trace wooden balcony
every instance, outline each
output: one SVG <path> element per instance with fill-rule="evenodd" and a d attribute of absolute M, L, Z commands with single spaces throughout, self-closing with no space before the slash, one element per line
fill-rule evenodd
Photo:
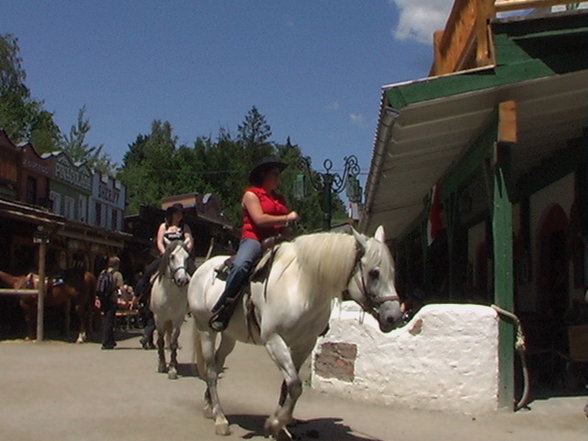
<path fill-rule="evenodd" d="M 481 67 L 495 64 L 493 38 L 489 22 L 499 13 L 551 7 L 558 5 L 578 4 L 578 1 L 566 0 L 455 0 L 453 7 L 444 29 L 434 32 L 434 62 L 430 72 L 430 76 L 436 76 L 473 68 Z"/>

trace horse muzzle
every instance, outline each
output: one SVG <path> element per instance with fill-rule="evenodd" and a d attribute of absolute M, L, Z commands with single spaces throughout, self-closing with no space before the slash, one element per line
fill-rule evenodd
<path fill-rule="evenodd" d="M 378 323 L 381 331 L 387 333 L 398 327 L 402 322 L 402 314 L 399 301 L 397 300 L 390 300 L 384 302 L 379 305 L 377 316 Z"/>
<path fill-rule="evenodd" d="M 187 277 L 176 277 L 178 276 L 174 277 L 174 282 L 178 287 L 182 287 L 188 284 L 189 282 L 189 278 Z"/>
<path fill-rule="evenodd" d="M 178 287 L 182 287 L 189 283 L 190 279 L 189 273 L 188 273 L 186 268 L 182 266 L 175 269 L 172 275 L 172 278 L 174 282 Z"/>

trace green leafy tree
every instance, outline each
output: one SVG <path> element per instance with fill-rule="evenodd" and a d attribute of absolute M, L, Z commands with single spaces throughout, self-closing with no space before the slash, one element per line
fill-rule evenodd
<path fill-rule="evenodd" d="M 270 141 L 272 134 L 271 127 L 267 122 L 265 116 L 261 114 L 254 105 L 245 117 L 243 122 L 238 127 L 238 141 L 242 143 L 245 155 L 243 158 L 247 165 L 252 165 L 257 163 L 265 157 L 273 155 L 275 152 L 274 146 Z"/>
<path fill-rule="evenodd" d="M 78 116 L 76 124 L 71 126 L 69 135 L 63 135 L 61 139 L 61 150 L 67 154 L 74 162 L 85 162 L 88 166 L 105 174 L 114 176 L 115 172 L 115 165 L 108 154 L 103 152 L 103 145 L 91 146 L 86 142 L 86 137 L 91 129 L 90 121 L 85 117 L 86 109 L 84 105 L 78 112 Z"/>
<path fill-rule="evenodd" d="M 30 91 L 25 84 L 26 74 L 19 54 L 20 50 L 17 38 L 10 34 L 0 34 L 0 128 L 4 129 L 11 140 L 16 143 L 31 142 L 41 153 L 57 149 L 60 132 L 58 127 L 53 121 L 53 115 L 43 109 L 43 103 L 32 98 Z"/>
<path fill-rule="evenodd" d="M 127 186 L 129 197 L 128 212 L 137 212 L 141 205 L 161 206 L 161 198 L 184 193 L 213 193 L 221 200 L 226 218 L 234 226 L 240 226 L 242 216 L 241 199 L 248 182 L 248 173 L 257 162 L 267 156 L 275 156 L 289 165 L 283 173 L 279 191 L 286 197 L 291 208 L 301 213 L 301 221 L 293 226 L 296 233 L 316 231 L 322 227 L 321 192 L 312 190 L 302 201 L 294 198 L 294 183 L 298 175 L 303 173 L 299 166 L 303 156 L 299 147 L 288 140 L 283 145 L 271 142 L 271 128 L 262 114 L 254 106 L 238 127 L 238 135 L 234 138 L 228 129 L 221 128 L 216 138 L 205 136 L 197 138 L 192 147 L 178 145 L 171 126 L 168 122 L 153 121 L 150 134 L 138 136 L 125 155 L 120 175 Z M 341 200 L 334 196 L 334 220 L 343 212 Z"/>
<path fill-rule="evenodd" d="M 120 177 L 127 186 L 129 193 L 129 204 L 128 211 L 137 212 L 141 205 L 160 207 L 161 198 L 183 192 L 179 170 L 179 162 L 176 145 L 177 139 L 173 134 L 173 129 L 170 123 L 156 120 L 152 124 L 150 135 L 139 135 L 134 144 L 129 146 L 129 151 L 124 157 Z"/>
<path fill-rule="evenodd" d="M 34 118 L 31 125 L 30 142 L 38 153 L 47 153 L 59 150 L 61 139 L 60 130 L 54 121 L 52 113 L 42 110 Z"/>

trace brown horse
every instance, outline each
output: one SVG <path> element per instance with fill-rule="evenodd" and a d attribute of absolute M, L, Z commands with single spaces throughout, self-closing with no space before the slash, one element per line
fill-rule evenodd
<path fill-rule="evenodd" d="M 64 270 L 63 277 L 63 283 L 55 284 L 50 280 L 46 283 L 45 307 L 64 306 L 66 314 L 70 314 L 68 309 L 73 302 L 79 321 L 79 332 L 76 342 L 81 343 L 86 342 L 86 334 L 94 313 L 94 306 L 96 283 L 96 277 L 91 273 L 76 269 Z M 19 295 L 19 304 L 23 311 L 27 327 L 27 338 L 34 339 L 36 330 L 37 306 L 37 296 L 29 295 Z M 39 282 L 38 275 L 31 273 L 20 276 L 16 276 L 0 271 L 0 282 L 14 289 L 38 288 Z"/>

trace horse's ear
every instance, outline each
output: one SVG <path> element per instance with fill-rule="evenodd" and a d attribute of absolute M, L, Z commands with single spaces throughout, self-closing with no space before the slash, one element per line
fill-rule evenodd
<path fill-rule="evenodd" d="M 384 229 L 382 225 L 380 225 L 376 230 L 375 235 L 374 233 L 374 238 L 379 241 L 383 243 L 385 243 L 385 234 Z"/>
<path fill-rule="evenodd" d="M 367 248 L 367 241 L 365 237 L 354 229 L 355 228 L 351 228 L 351 230 L 357 242 L 363 250 L 365 253 L 365 251 Z"/>

